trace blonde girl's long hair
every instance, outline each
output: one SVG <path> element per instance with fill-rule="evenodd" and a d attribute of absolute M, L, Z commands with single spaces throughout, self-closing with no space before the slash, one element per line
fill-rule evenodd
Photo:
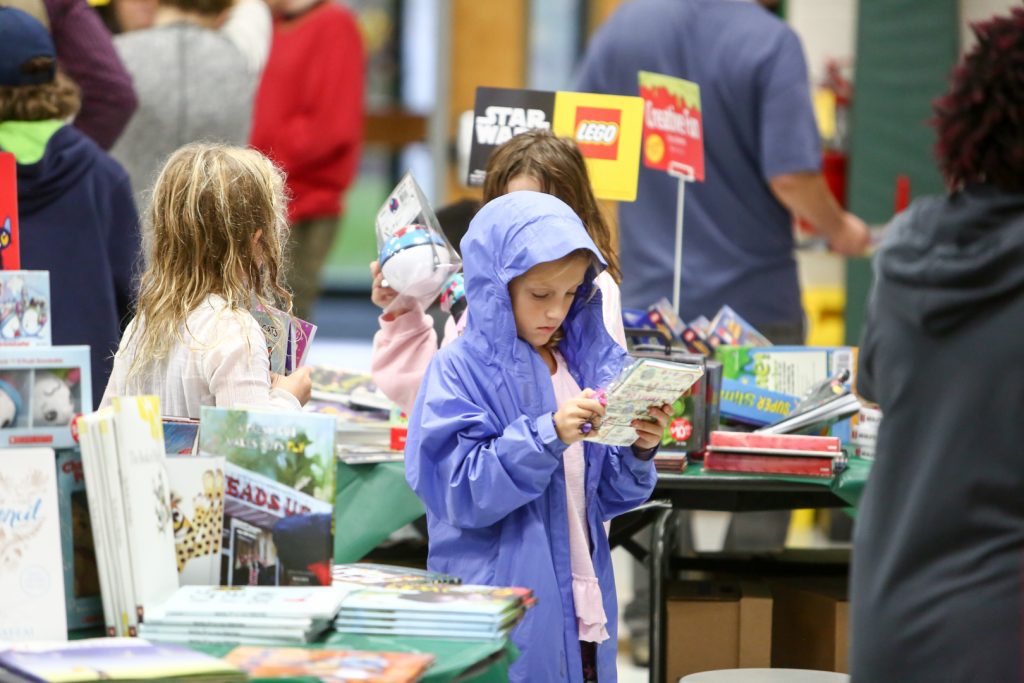
<path fill-rule="evenodd" d="M 141 277 L 133 337 L 134 354 L 128 375 L 134 376 L 150 364 L 166 359 L 174 346 L 185 341 L 187 315 L 211 295 L 222 296 L 230 310 L 249 309 L 253 300 L 291 312 L 291 296 L 281 282 L 283 253 L 287 227 L 283 173 L 258 151 L 216 144 L 200 143 L 183 146 L 169 157 L 155 184 L 147 217 L 146 267 Z"/>
<path fill-rule="evenodd" d="M 608 272 L 617 282 L 621 282 L 621 273 L 616 246 L 613 241 L 610 228 L 595 198 L 582 154 L 574 141 L 568 138 L 560 138 L 546 130 L 531 130 L 515 136 L 494 151 L 487 164 L 484 188 L 484 203 L 507 193 L 508 182 L 519 175 L 531 176 L 539 182 L 543 191 L 558 198 L 567 204 L 580 218 L 608 265 Z"/>

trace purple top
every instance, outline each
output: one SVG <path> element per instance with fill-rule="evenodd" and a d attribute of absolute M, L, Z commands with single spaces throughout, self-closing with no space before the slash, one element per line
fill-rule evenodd
<path fill-rule="evenodd" d="M 74 126 L 91 138 L 104 149 L 109 149 L 120 135 L 137 107 L 137 101 L 130 76 L 121 62 L 113 46 L 110 34 L 97 13 L 83 0 L 44 0 L 58 57 L 59 66 L 81 88 L 82 100 L 81 110 L 74 120 Z"/>

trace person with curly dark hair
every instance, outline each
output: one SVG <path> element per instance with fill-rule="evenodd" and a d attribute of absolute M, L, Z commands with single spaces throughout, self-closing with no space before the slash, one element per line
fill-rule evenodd
<path fill-rule="evenodd" d="M 960 681 L 1010 682 L 1024 680 L 1024 364 L 1020 359 L 1024 333 L 1024 7 L 973 27 L 978 42 L 953 72 L 950 90 L 936 102 L 937 157 L 948 186 L 947 196 L 918 199 L 892 222 L 875 260 L 875 281 L 861 348 L 857 390 L 879 404 L 883 412 L 873 470 L 865 490 L 855 528 L 851 584 L 851 671 L 853 683 Z"/>

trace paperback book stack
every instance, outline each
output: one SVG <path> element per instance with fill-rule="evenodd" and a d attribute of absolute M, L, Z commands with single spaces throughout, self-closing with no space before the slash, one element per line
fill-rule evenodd
<path fill-rule="evenodd" d="M 704 470 L 818 477 L 832 477 L 845 467 L 845 457 L 838 437 L 803 435 L 783 435 L 716 431 L 711 434 L 709 447 L 704 460 Z"/>
<path fill-rule="evenodd" d="M 330 627 L 331 621 L 338 613 L 345 595 L 352 590 L 339 586 L 280 587 L 243 586 L 233 587 L 183 586 L 160 606 L 149 609 L 145 623 L 140 626 L 140 635 L 152 641 L 178 643 L 206 643 L 243 642 L 252 644 L 303 643 L 311 642 Z"/>
<path fill-rule="evenodd" d="M 103 680 L 122 681 L 194 681 L 206 683 L 232 683 L 246 680 L 246 675 L 239 669 L 219 659 L 179 646 L 153 644 L 139 638 L 97 638 L 71 642 L 49 643 L 26 643 L 0 649 L 0 680 L 9 681 L 68 683 Z"/>
<path fill-rule="evenodd" d="M 340 612 L 334 622 L 334 628 L 337 632 L 379 635 L 414 636 L 480 640 L 505 638 L 536 600 L 527 588 L 415 583 L 362 589 L 350 594 L 344 599 Z"/>
<path fill-rule="evenodd" d="M 376 386 L 369 375 L 323 366 L 311 368 L 312 398 L 306 407 L 308 411 L 331 415 L 337 419 L 336 455 L 343 463 L 356 464 L 402 461 L 406 429 L 399 410 Z"/>
<path fill-rule="evenodd" d="M 169 479 L 167 474 L 159 402 L 155 396 L 113 398 L 112 406 L 83 417 L 78 422 L 87 499 L 92 525 L 101 592 L 104 622 L 108 636 L 135 636 L 150 606 L 163 602 L 179 588 Z"/>

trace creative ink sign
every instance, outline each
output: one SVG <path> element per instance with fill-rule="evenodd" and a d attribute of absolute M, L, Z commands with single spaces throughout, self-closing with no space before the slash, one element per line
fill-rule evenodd
<path fill-rule="evenodd" d="M 644 101 L 643 161 L 647 167 L 663 171 L 691 169 L 694 181 L 704 181 L 703 141 L 702 118 L 699 87 L 696 83 L 656 73 L 642 71 L 638 73 L 640 95 Z"/>
<path fill-rule="evenodd" d="M 488 160 L 493 150 L 519 133 L 534 129 L 546 129 L 561 137 L 569 137 L 576 141 L 585 160 L 594 192 L 598 198 L 632 202 L 636 196 L 643 111 L 643 101 L 637 97 L 568 92 L 552 92 L 481 87 L 477 89 L 468 181 L 469 185 L 483 185 Z"/>

